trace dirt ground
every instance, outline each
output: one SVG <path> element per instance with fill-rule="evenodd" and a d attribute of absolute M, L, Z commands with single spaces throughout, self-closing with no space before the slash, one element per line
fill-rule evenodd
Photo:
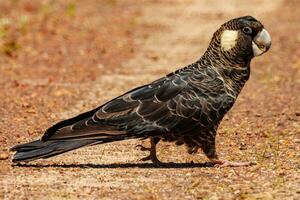
<path fill-rule="evenodd" d="M 0 0 L 0 166 L 0 199 L 300 199 L 300 48 L 300 17 L 299 13 L 300 1 L 268 0 L 261 1 L 231 0 L 227 1 L 191 0 L 146 0 L 142 1 L 126 0 L 87 0 L 83 1 L 67 0 L 44 0 Z M 131 88 L 156 79 L 199 58 L 205 50 L 214 31 L 223 23 L 231 18 L 250 14 L 261 20 L 272 37 L 272 48 L 268 53 L 252 60 L 251 77 L 234 107 L 224 119 L 218 132 L 217 149 L 222 158 L 237 161 L 243 160 L 258 162 L 255 166 L 239 168 L 222 168 L 206 167 L 207 158 L 201 153 L 194 155 L 187 154 L 185 148 L 166 143 L 158 144 L 158 155 L 161 161 L 174 163 L 159 168 L 138 160 L 147 154 L 136 149 L 134 145 L 148 142 L 128 141 L 84 148 L 46 160 L 41 160 L 18 166 L 12 165 L 9 147 L 40 137 L 45 129 L 55 122 L 70 117 L 99 105 Z"/>

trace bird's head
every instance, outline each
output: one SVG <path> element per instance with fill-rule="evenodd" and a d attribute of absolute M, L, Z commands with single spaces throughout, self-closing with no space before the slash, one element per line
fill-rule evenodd
<path fill-rule="evenodd" d="M 253 57 L 261 55 L 269 50 L 271 43 L 271 39 L 270 35 L 264 28 L 261 22 L 250 16 L 243 16 L 245 17 L 236 18 L 229 21 L 223 24 L 215 33 L 210 45 L 210 49 L 211 47 L 213 52 L 217 49 L 228 59 L 250 61 Z"/>

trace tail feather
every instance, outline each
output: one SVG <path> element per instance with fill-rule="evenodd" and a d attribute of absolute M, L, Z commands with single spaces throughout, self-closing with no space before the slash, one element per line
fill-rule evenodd
<path fill-rule="evenodd" d="M 53 140 L 47 141 L 37 140 L 27 143 L 15 146 L 11 148 L 11 151 L 16 151 L 12 161 L 17 162 L 25 161 L 25 162 L 43 158 L 47 158 L 67 152 L 73 150 L 86 146 L 113 142 L 117 141 L 140 138 L 135 136 L 130 136 L 121 135 L 100 139 L 94 139 L 72 140 Z"/>
<path fill-rule="evenodd" d="M 94 144 L 100 142 L 97 140 L 78 140 L 74 141 L 70 140 L 66 140 L 50 141 L 44 142 L 40 140 L 36 140 L 31 142 L 15 146 L 10 149 L 17 152 L 14 156 L 12 161 L 15 162 L 26 161 L 30 161 L 42 158 L 46 158 L 54 156 L 60 154 L 85 146 Z"/>
<path fill-rule="evenodd" d="M 67 126 L 73 125 L 75 123 L 83 120 L 93 116 L 93 114 L 100 108 L 96 108 L 96 109 L 91 110 L 87 112 L 81 114 L 75 117 L 65 120 L 62 121 L 57 123 L 46 130 L 45 134 L 43 135 L 41 140 L 44 141 L 46 141 L 52 136 L 60 129 Z"/>

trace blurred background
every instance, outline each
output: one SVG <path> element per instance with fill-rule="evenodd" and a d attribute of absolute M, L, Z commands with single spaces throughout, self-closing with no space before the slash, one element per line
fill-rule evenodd
<path fill-rule="evenodd" d="M 300 1 L 294 0 L 220 0 L 87 0 L 0 0 L 0 198 L 13 199 L 17 197 L 25 198 L 62 198 L 69 199 L 101 197 L 109 199 L 206 199 L 291 199 L 299 197 L 299 171 L 300 95 L 300 48 L 300 16 L 299 11 Z M 137 163 L 144 154 L 133 147 L 139 142 L 132 141 L 87 148 L 44 161 L 38 161 L 31 167 L 11 167 L 9 148 L 13 145 L 25 142 L 41 136 L 45 129 L 56 122 L 93 108 L 116 96 L 121 94 L 134 87 L 145 84 L 194 61 L 200 57 L 206 49 L 213 34 L 221 24 L 233 18 L 251 14 L 263 23 L 272 36 L 272 48 L 268 53 L 253 60 L 251 76 L 234 107 L 224 119 L 219 130 L 218 146 L 221 157 L 231 160 L 248 160 L 258 162 L 257 166 L 244 169 L 213 169 L 183 167 L 167 169 L 156 169 L 143 164 L 127 165 L 123 163 Z M 159 158 L 165 162 L 188 163 L 201 163 L 207 160 L 202 154 L 192 156 L 187 154 L 183 147 L 177 148 L 172 144 L 159 144 Z"/>

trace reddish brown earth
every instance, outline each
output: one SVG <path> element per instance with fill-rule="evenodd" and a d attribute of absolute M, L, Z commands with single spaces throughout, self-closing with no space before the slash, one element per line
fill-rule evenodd
<path fill-rule="evenodd" d="M 0 199 L 80 199 L 84 198 L 119 199 L 300 199 L 300 59 L 300 16 L 297 12 L 300 5 L 300 1 L 266 0 L 243 1 L 233 0 L 228 1 L 188 0 L 149 0 L 141 1 L 125 0 L 47 1 L 29 0 L 7 1 L 1 0 L 0 5 L 0 76 Z M 162 143 L 158 145 L 160 161 L 176 163 L 158 168 L 138 160 L 146 154 L 135 149 L 136 144 L 145 143 L 138 141 L 129 141 L 85 148 L 46 160 L 35 161 L 26 166 L 12 166 L 10 147 L 16 144 L 26 142 L 41 136 L 44 130 L 53 123 L 92 108 L 131 88 L 158 78 L 199 58 L 205 50 L 214 31 L 229 18 L 250 14 L 261 20 L 272 37 L 273 44 L 271 50 L 266 54 L 253 60 L 251 76 L 234 107 L 224 119 L 218 132 L 217 147 L 221 157 L 230 160 L 257 161 L 257 166 L 238 168 L 222 168 L 202 167 L 207 160 L 203 154 L 188 155 L 183 147 L 177 147 L 172 144 Z"/>

